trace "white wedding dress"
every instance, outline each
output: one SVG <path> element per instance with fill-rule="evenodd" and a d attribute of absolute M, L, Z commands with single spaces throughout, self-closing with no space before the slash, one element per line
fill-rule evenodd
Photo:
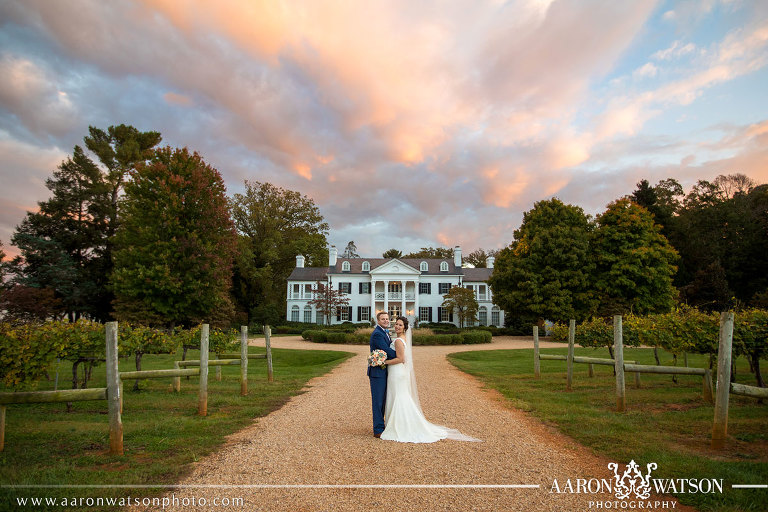
<path fill-rule="evenodd" d="M 457 430 L 433 424 L 426 420 L 419 403 L 413 366 L 410 329 L 406 333 L 406 339 L 399 338 L 405 345 L 405 360 L 402 364 L 388 365 L 387 387 L 385 407 L 385 428 L 380 439 L 414 443 L 430 443 L 445 439 L 451 439 L 463 441 L 481 441 L 465 435 Z M 389 346 L 395 350 L 395 340 Z"/>

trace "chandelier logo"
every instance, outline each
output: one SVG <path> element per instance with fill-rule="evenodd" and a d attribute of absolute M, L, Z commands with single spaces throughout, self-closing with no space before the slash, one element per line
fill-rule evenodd
<path fill-rule="evenodd" d="M 651 493 L 651 472 L 657 468 L 657 463 L 650 463 L 646 465 L 647 471 L 645 477 L 640 470 L 640 466 L 632 459 L 620 477 L 617 463 L 612 463 L 608 464 L 608 468 L 614 471 L 615 482 L 613 486 L 614 495 L 619 499 L 623 500 L 633 497 L 640 500 L 645 500 L 649 498 Z"/>

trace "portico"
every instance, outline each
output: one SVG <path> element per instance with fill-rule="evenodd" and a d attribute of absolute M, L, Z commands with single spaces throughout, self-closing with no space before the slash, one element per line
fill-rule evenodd
<path fill-rule="evenodd" d="M 420 271 L 396 259 L 393 259 L 370 272 L 372 286 L 371 301 L 371 311 L 376 312 L 385 311 L 389 313 L 391 317 L 402 315 L 414 318 L 419 306 L 418 287 Z"/>

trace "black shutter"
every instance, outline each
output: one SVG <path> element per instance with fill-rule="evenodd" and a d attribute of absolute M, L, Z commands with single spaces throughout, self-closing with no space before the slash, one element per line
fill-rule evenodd
<path fill-rule="evenodd" d="M 437 310 L 437 321 L 438 323 L 441 322 L 442 316 L 442 307 L 438 307 Z"/>
<path fill-rule="evenodd" d="M 352 306 L 348 306 L 348 318 L 350 322 L 352 322 L 354 317 L 353 316 L 353 308 Z"/>
<path fill-rule="evenodd" d="M 454 321 L 454 317 L 452 309 L 451 312 L 449 314 L 449 320 L 452 324 Z"/>
<path fill-rule="evenodd" d="M 363 292 L 363 284 L 361 281 L 359 284 L 359 292 L 357 293 L 362 294 Z"/>
<path fill-rule="evenodd" d="M 361 312 L 362 308 L 363 307 L 359 306 L 357 308 L 357 322 L 360 322 L 361 320 Z"/>
<path fill-rule="evenodd" d="M 336 317 L 337 321 L 341 321 L 341 307 L 337 308 L 337 313 Z"/>
<path fill-rule="evenodd" d="M 429 307 L 428 309 L 429 313 L 428 316 L 430 324 L 433 321 L 432 312 L 433 307 Z"/>

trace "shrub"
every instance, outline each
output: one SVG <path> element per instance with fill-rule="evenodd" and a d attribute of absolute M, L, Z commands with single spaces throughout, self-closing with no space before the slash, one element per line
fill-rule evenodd
<path fill-rule="evenodd" d="M 347 343 L 347 339 L 348 333 L 344 332 L 326 332 L 326 341 L 329 343 L 335 343 L 340 344 Z"/>
<path fill-rule="evenodd" d="M 485 330 L 475 330 L 466 332 L 462 335 L 464 344 L 475 344 L 490 343 L 492 340 L 492 332 Z"/>

